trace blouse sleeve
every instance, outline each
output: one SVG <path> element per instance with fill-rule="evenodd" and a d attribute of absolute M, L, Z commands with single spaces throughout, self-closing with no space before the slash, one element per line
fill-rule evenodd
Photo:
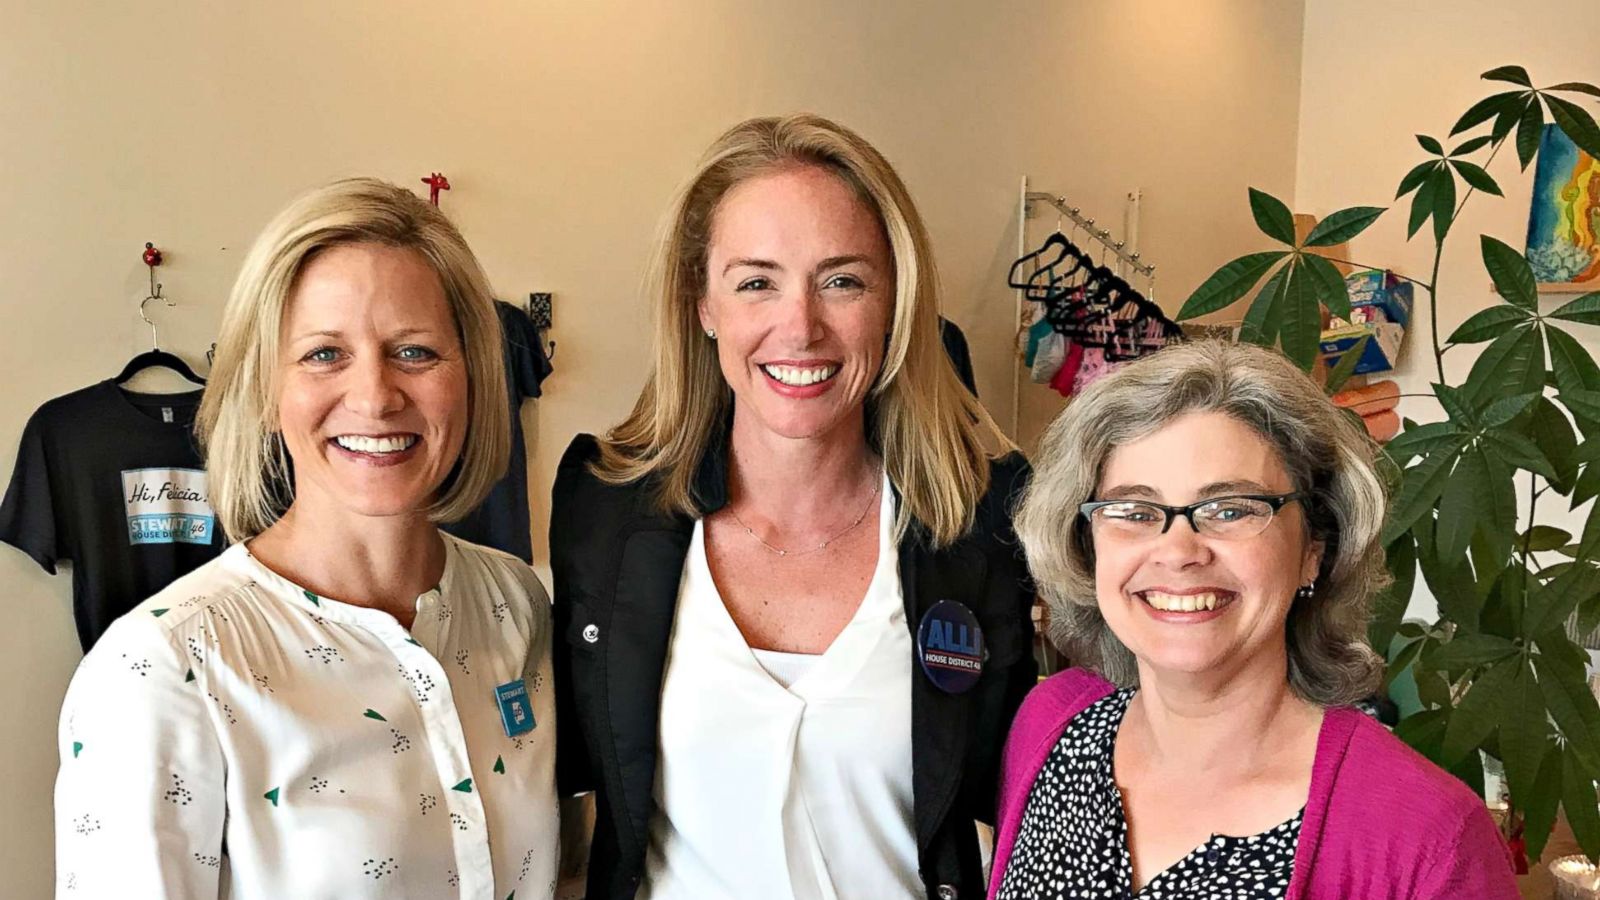
<path fill-rule="evenodd" d="M 169 633 L 141 607 L 109 629 L 80 665 L 67 691 L 59 726 L 60 762 L 55 794 L 57 894 L 62 897 L 156 896 L 198 898 L 218 896 L 225 809 L 224 762 L 204 700 L 204 692 Z"/>

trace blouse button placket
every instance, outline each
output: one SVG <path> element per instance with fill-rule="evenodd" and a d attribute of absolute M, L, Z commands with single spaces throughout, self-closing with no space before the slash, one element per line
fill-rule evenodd
<path fill-rule="evenodd" d="M 438 615 L 439 604 L 443 602 L 437 589 L 419 596 L 411 634 L 395 625 L 396 634 L 388 641 L 401 663 L 418 675 L 427 674 L 435 684 L 426 701 L 416 700 L 415 708 L 429 739 L 425 743 L 433 755 L 447 812 L 459 815 L 467 827 L 451 829 L 460 876 L 460 897 L 492 897 L 494 892 L 492 860 L 488 843 L 488 830 L 478 781 L 471 768 L 464 734 L 450 682 L 434 651 L 443 651 L 443 624 Z"/>

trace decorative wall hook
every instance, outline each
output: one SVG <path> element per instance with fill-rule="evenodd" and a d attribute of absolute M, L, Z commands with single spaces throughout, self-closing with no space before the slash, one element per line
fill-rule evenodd
<path fill-rule="evenodd" d="M 420 180 L 429 186 L 429 200 L 432 205 L 438 206 L 440 191 L 452 189 L 448 179 L 443 173 L 433 172 L 427 177 Z"/>

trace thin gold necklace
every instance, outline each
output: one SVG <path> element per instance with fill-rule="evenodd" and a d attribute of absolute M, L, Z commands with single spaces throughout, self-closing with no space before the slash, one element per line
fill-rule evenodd
<path fill-rule="evenodd" d="M 808 550 L 796 551 L 785 550 L 774 546 L 757 535 L 738 515 L 730 505 L 727 510 L 737 523 L 753 538 L 769 551 L 781 557 L 810 555 L 826 548 L 832 543 L 850 532 L 860 525 L 873 508 L 881 492 L 882 477 L 880 473 L 874 480 L 875 485 L 871 497 L 859 516 L 851 523 L 817 546 Z"/>

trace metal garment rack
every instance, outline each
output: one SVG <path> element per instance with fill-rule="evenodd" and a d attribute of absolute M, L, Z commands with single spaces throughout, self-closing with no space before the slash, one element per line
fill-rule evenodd
<path fill-rule="evenodd" d="M 1036 216 L 1036 204 L 1044 204 L 1056 210 L 1063 219 L 1070 220 L 1117 258 L 1115 268 L 1119 276 L 1123 274 L 1123 265 L 1149 281 L 1148 299 L 1155 302 L 1155 265 L 1144 261 L 1137 248 L 1142 191 L 1134 190 L 1127 193 L 1123 232 L 1127 237 L 1118 240 L 1109 229 L 1098 226 L 1095 218 L 1084 215 L 1080 207 L 1071 205 L 1065 197 L 1054 193 L 1030 190 L 1028 176 L 1021 178 L 1017 217 L 1017 259 L 1023 257 L 1032 249 L 1028 240 L 1027 221 Z M 1021 378 L 1020 367 L 1013 364 L 1012 419 L 1013 439 L 1020 438 L 1020 410 Z M 1021 334 L 1024 292 L 1020 289 L 1015 292 L 1015 303 L 1013 335 Z"/>

